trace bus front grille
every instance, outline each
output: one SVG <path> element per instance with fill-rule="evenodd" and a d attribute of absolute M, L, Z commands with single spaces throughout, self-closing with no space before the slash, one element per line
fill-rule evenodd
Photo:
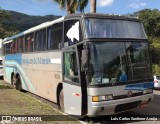
<path fill-rule="evenodd" d="M 135 101 L 137 102 L 132 102 L 124 104 L 117 105 L 115 109 L 115 113 L 118 113 L 124 111 L 133 109 L 138 107 L 141 102 L 142 101 Z"/>

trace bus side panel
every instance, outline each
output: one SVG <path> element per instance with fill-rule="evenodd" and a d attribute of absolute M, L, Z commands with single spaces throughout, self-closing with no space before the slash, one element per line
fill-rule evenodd
<path fill-rule="evenodd" d="M 4 66 L 4 73 L 3 71 L 4 75 L 4 80 L 9 83 L 11 84 L 11 74 L 13 71 L 14 70 L 13 67 L 10 67 Z"/>
<path fill-rule="evenodd" d="M 5 65 L 4 72 L 4 80 L 10 83 L 11 83 L 11 75 L 14 71 L 15 74 L 19 74 L 21 78 L 22 88 L 23 89 L 37 95 L 52 101 L 55 102 L 57 102 L 57 95 L 56 97 L 57 86 L 61 81 L 62 83 L 62 71 L 61 58 L 61 54 L 60 50 L 59 52 L 55 51 L 57 52 L 47 52 L 23 54 L 6 55 L 4 58 L 5 59 L 4 64 Z"/>
<path fill-rule="evenodd" d="M 50 53 L 44 52 L 46 53 L 27 54 L 23 54 L 22 59 L 22 68 L 25 74 L 25 81 L 27 85 L 28 89 L 28 91 L 33 93 L 37 95 L 52 101 L 55 102 L 57 102 L 56 92 L 58 83 L 60 83 L 62 80 L 62 73 L 61 68 L 62 70 L 61 59 L 61 52 L 48 52 Z"/>
<path fill-rule="evenodd" d="M 3 60 L 4 70 L 4 80 L 11 84 L 11 74 L 14 73 L 16 74 L 17 73 L 17 69 L 21 67 L 21 57 L 22 59 L 21 54 L 15 54 L 13 55 L 7 55 L 4 57 L 3 58 L 4 62 Z"/>

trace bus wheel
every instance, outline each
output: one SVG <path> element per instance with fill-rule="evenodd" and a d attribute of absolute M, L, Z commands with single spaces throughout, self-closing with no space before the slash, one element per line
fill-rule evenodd
<path fill-rule="evenodd" d="M 64 100 L 63 89 L 62 89 L 59 94 L 59 106 L 62 112 L 64 112 Z"/>
<path fill-rule="evenodd" d="M 20 91 L 22 91 L 21 81 L 20 76 L 18 76 L 16 82 L 16 89 Z"/>
<path fill-rule="evenodd" d="M 15 85 L 15 78 L 13 73 L 11 76 L 11 85 Z"/>
<path fill-rule="evenodd" d="M 11 74 L 11 85 L 13 85 L 13 76 Z"/>

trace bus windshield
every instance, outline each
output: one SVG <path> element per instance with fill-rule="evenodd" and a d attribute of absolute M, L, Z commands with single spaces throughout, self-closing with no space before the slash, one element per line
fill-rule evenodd
<path fill-rule="evenodd" d="M 144 30 L 143 26 L 140 22 L 132 21 L 121 20 L 107 19 L 102 19 L 88 18 L 86 19 L 85 20 L 85 30 L 86 38 L 126 38 L 143 39 L 147 39 L 147 37 Z"/>
<path fill-rule="evenodd" d="M 127 81 L 141 79 L 150 78 L 151 76 L 150 66 L 148 56 L 148 44 L 143 42 L 97 42 L 91 42 L 93 43 L 89 43 L 90 56 L 88 73 L 90 78 L 89 79 L 91 84 L 106 84 L 118 82 L 125 82 Z"/>

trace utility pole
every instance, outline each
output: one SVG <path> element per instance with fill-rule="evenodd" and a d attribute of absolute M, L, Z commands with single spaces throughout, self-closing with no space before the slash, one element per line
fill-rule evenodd
<path fill-rule="evenodd" d="M 96 0 L 90 0 L 90 12 L 92 13 L 96 13 Z"/>

